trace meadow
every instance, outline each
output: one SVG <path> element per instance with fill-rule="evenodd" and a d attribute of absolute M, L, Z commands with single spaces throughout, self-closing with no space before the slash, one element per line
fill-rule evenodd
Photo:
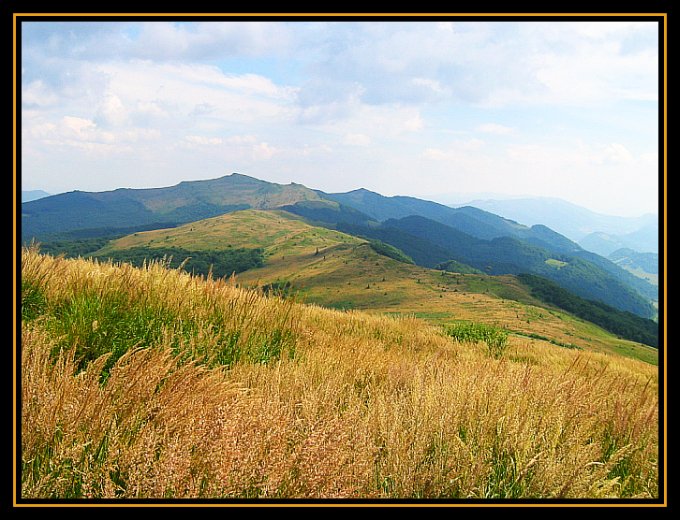
<path fill-rule="evenodd" d="M 504 331 L 494 325 L 443 326 L 414 317 L 329 309 L 238 286 L 234 279 L 205 279 L 154 261 L 139 268 L 126 264 L 54 257 L 23 248 L 21 257 L 20 450 L 21 498 L 64 498 L 365 499 L 547 499 L 654 498 L 659 496 L 659 410 L 658 367 L 638 359 L 586 349 L 572 349 Z"/>

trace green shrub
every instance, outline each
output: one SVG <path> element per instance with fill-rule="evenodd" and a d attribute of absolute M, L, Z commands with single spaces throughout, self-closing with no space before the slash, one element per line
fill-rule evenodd
<path fill-rule="evenodd" d="M 502 357 L 507 347 L 508 331 L 500 328 L 484 324 L 474 323 L 460 323 L 447 327 L 446 332 L 457 341 L 462 342 L 475 343 L 482 342 L 486 344 L 489 355 L 497 360 Z"/>

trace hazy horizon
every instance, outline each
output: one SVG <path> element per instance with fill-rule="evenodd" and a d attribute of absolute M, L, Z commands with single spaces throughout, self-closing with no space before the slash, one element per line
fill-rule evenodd
<path fill-rule="evenodd" d="M 486 192 L 510 198 L 555 197 L 605 215 L 636 216 L 659 212 L 658 71 L 658 27 L 656 22 L 609 21 L 605 22 L 476 22 L 443 20 L 431 22 L 400 21 L 242 22 L 21 22 L 22 188 L 56 193 L 170 186 L 185 181 L 217 178 L 235 172 L 283 185 L 294 182 L 327 192 L 344 192 L 363 187 L 387 196 L 408 195 L 446 204 Z"/>

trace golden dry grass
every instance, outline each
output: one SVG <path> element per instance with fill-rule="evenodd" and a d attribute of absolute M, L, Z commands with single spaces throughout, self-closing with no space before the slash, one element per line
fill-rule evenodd
<path fill-rule="evenodd" d="M 483 345 L 458 343 L 437 327 L 411 317 L 397 318 L 299 305 L 240 289 L 223 280 L 201 280 L 156 264 L 143 269 L 54 258 L 26 250 L 22 252 L 22 298 L 28 311 L 21 330 L 21 493 L 24 498 L 169 498 L 608 498 L 658 496 L 658 384 L 656 367 L 631 359 L 593 352 L 569 350 L 515 337 L 502 359 L 490 358 Z M 68 344 L 59 322 L 83 292 L 133 309 L 150 308 L 155 321 L 163 312 L 173 317 L 123 353 L 103 354 L 84 364 L 80 358 L 105 324 L 77 321 L 89 334 L 73 334 L 77 344 Z M 235 344 L 240 354 L 225 361 L 212 351 L 223 348 L 225 329 L 242 331 Z M 278 350 L 266 349 L 284 331 L 288 338 Z"/>

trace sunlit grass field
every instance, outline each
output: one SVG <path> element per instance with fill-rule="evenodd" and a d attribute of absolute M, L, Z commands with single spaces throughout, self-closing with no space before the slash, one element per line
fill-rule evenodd
<path fill-rule="evenodd" d="M 447 307 L 443 324 L 414 317 L 327 309 L 236 286 L 235 280 L 206 280 L 154 263 L 142 268 L 47 256 L 25 248 L 21 260 L 21 497 L 26 498 L 295 498 L 488 499 L 651 498 L 658 497 L 658 367 L 640 360 L 591 349 L 569 348 L 527 336 L 540 318 L 531 313 L 545 312 L 546 324 L 567 319 L 512 300 L 508 318 L 520 322 L 527 335 L 508 334 L 502 323 L 494 324 L 480 310 L 501 298 L 470 293 L 455 307 Z M 370 291 L 362 278 L 356 277 L 357 291 Z M 486 325 L 455 327 L 456 320 Z M 445 312 L 432 305 L 422 312 Z M 426 287 L 425 277 L 412 285 Z"/>

